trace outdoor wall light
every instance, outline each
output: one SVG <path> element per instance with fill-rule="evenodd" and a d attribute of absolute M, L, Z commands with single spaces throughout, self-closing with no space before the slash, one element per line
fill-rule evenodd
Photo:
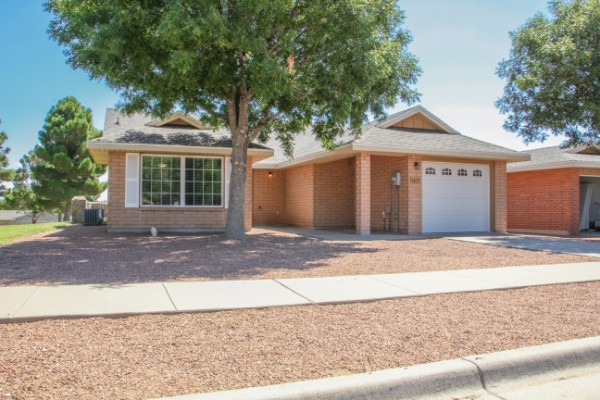
<path fill-rule="evenodd" d="M 272 171 L 269 171 L 268 173 L 268 177 L 271 178 L 272 178 L 273 174 Z"/>
<path fill-rule="evenodd" d="M 414 165 L 415 170 L 419 170 L 420 168 L 420 164 L 417 160 L 416 162 L 415 160 Z"/>

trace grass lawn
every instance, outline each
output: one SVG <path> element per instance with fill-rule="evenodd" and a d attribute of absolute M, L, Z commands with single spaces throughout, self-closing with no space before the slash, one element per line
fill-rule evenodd
<path fill-rule="evenodd" d="M 61 229 L 71 223 L 69 222 L 53 222 L 49 223 L 28 224 L 20 225 L 10 225 L 0 226 L 0 245 L 9 243 L 19 238 L 43 232 Z"/>

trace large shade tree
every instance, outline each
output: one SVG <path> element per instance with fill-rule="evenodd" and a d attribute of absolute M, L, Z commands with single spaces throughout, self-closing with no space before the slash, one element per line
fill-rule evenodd
<path fill-rule="evenodd" d="M 539 13 L 511 34 L 512 46 L 509 59 L 500 62 L 497 74 L 507 82 L 502 96 L 496 103 L 501 112 L 509 115 L 503 127 L 522 137 L 526 143 L 544 140 L 551 134 L 567 136 L 567 146 L 600 141 L 600 0 L 556 0 L 549 3 L 550 16 Z"/>
<path fill-rule="evenodd" d="M 92 113 L 90 109 L 83 107 L 75 97 L 66 97 L 51 108 L 46 117 L 43 128 L 39 133 L 39 144 L 34 147 L 33 154 L 36 163 L 30 164 L 33 181 L 31 186 L 38 202 L 43 203 L 47 207 L 55 206 L 61 210 L 65 221 L 70 220 L 72 198 L 79 195 L 95 198 L 106 189 L 106 184 L 99 181 L 99 177 L 106 172 L 106 167 L 94 163 L 89 153 L 88 146 L 88 141 L 101 135 L 101 131 L 96 130 L 92 123 Z"/>
<path fill-rule="evenodd" d="M 314 133 L 327 149 L 334 146 L 336 137 L 349 128 L 357 132 L 369 114 L 379 117 L 399 100 L 410 102 L 417 100 L 418 94 L 411 86 L 420 74 L 416 59 L 406 49 L 411 37 L 403 27 L 404 15 L 395 2 L 386 0 L 111 0 L 48 0 L 45 8 L 55 16 L 50 25 L 50 35 L 66 48 L 69 63 L 75 68 L 86 70 L 92 78 L 105 79 L 109 86 L 122 92 L 122 107 L 126 112 L 143 111 L 162 116 L 177 109 L 200 114 L 202 122 L 214 128 L 227 127 L 232 137 L 232 172 L 226 234 L 230 238 L 244 238 L 244 191 L 249 143 L 275 135 L 289 153 L 294 134 L 312 124 Z"/>

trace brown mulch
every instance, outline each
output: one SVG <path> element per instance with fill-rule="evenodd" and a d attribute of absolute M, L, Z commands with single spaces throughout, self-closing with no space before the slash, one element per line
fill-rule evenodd
<path fill-rule="evenodd" d="M 109 234 L 104 227 L 70 226 L 58 232 L 39 234 L 5 246 L 0 246 L 0 286 L 44 284 L 96 284 L 225 279 L 259 279 L 409 272 L 596 261 L 596 258 L 507 248 L 442 239 L 356 242 L 343 242 L 327 241 L 279 232 L 254 229 L 243 242 L 227 240 L 222 235 L 179 235 L 152 237 L 147 234 Z"/>
<path fill-rule="evenodd" d="M 64 320 L 0 325 L 0 394 L 9 399 L 138 399 L 257 386 L 405 366 L 564 340 L 600 335 L 600 282 L 549 286 L 512 290 L 440 295 L 356 304 L 293 307 L 164 316 L 150 315 L 118 319 L 97 318 L 76 320 Z"/>

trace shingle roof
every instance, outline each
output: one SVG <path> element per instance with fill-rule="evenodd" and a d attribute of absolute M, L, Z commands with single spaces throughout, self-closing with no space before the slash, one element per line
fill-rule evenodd
<path fill-rule="evenodd" d="M 90 141 L 90 143 L 143 144 L 212 147 L 232 147 L 232 142 L 228 131 L 222 129 L 217 131 L 196 129 L 188 126 L 182 126 L 170 125 L 157 127 L 146 125 L 156 119 L 147 114 L 124 115 L 114 109 L 107 109 L 104 132 L 102 137 Z M 267 147 L 254 143 L 249 148 L 267 149 Z"/>
<path fill-rule="evenodd" d="M 459 134 L 397 127 L 381 128 L 377 120 L 363 126 L 361 135 L 357 138 L 350 132 L 346 132 L 338 141 L 338 148 L 350 144 L 354 150 L 369 149 L 373 151 L 381 151 L 416 154 L 441 155 L 452 155 L 457 156 L 461 155 L 493 159 L 522 160 L 524 155 L 519 152 L 466 136 Z M 326 153 L 319 142 L 309 130 L 296 136 L 294 142 L 294 151 L 292 159 L 286 156 L 279 143 L 272 139 L 266 145 L 274 149 L 274 156 L 256 163 L 257 166 L 283 166 L 287 163 L 304 156 L 318 155 L 320 153 Z"/>
<path fill-rule="evenodd" d="M 346 132 L 337 140 L 337 150 L 344 145 L 354 151 L 380 151 L 412 154 L 445 155 L 492 159 L 523 160 L 522 153 L 462 135 L 450 128 L 451 132 L 427 131 L 393 126 L 384 128 L 386 121 L 397 120 L 404 115 L 411 115 L 420 110 L 425 116 L 431 114 L 421 106 L 416 106 L 390 116 L 384 122 L 374 121 L 364 125 L 360 137 L 355 137 L 350 130 Z M 197 129 L 187 126 L 166 125 L 157 127 L 147 125 L 154 120 L 150 115 L 138 114 L 126 116 L 113 109 L 108 109 L 106 115 L 105 130 L 103 136 L 90 142 L 99 145 L 103 143 L 112 144 L 124 144 L 220 147 L 231 147 L 231 140 L 228 131 L 223 129 L 217 131 Z M 291 159 L 285 155 L 282 147 L 278 141 L 273 138 L 264 144 L 254 143 L 249 148 L 258 149 L 274 149 L 274 155 L 255 164 L 258 167 L 284 167 L 293 161 L 304 157 L 317 158 L 329 154 L 314 136 L 311 127 L 294 137 L 293 155 Z"/>
<path fill-rule="evenodd" d="M 513 163 L 508 166 L 508 171 L 531 170 L 555 168 L 573 166 L 571 167 L 582 166 L 595 167 L 600 169 L 600 154 L 580 154 L 576 151 L 582 150 L 586 147 L 574 148 L 560 148 L 560 146 L 552 146 L 543 148 L 524 151 L 525 154 L 529 154 L 531 157 L 530 161 Z"/>

